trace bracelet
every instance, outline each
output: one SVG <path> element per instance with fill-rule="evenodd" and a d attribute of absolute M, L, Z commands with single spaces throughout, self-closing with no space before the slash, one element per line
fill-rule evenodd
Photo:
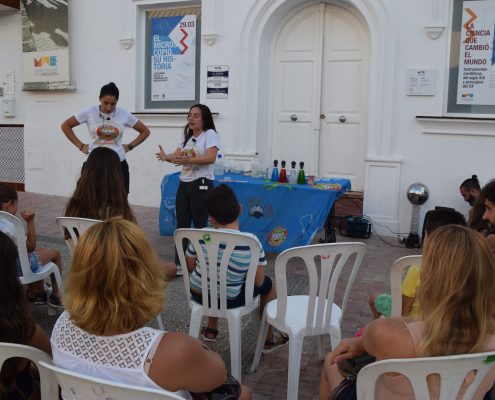
<path fill-rule="evenodd" d="M 133 143 L 129 143 L 127 146 L 128 146 L 128 150 L 130 151 L 135 147 L 131 144 Z"/>
<path fill-rule="evenodd" d="M 81 143 L 81 147 L 80 145 L 79 149 L 81 152 L 84 146 L 84 143 Z"/>

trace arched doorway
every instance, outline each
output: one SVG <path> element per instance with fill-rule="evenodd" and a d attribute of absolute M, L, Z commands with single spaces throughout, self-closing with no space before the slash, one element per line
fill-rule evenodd
<path fill-rule="evenodd" d="M 360 19 L 351 11 L 338 5 L 321 3 L 309 6 L 291 15 L 283 22 L 273 41 L 269 93 L 269 123 L 271 159 L 305 161 L 307 173 L 321 176 L 343 177 L 351 180 L 354 190 L 363 190 L 367 136 L 369 60 L 369 36 Z"/>

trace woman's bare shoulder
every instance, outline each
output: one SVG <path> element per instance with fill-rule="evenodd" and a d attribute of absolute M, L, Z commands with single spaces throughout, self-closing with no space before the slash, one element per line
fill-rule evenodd
<path fill-rule="evenodd" d="M 408 322 L 413 322 L 413 320 L 407 320 L 403 318 L 380 318 L 367 325 L 363 337 L 363 343 L 366 351 L 379 359 L 398 358 L 414 357 L 415 353 L 414 343 L 406 324 Z"/>

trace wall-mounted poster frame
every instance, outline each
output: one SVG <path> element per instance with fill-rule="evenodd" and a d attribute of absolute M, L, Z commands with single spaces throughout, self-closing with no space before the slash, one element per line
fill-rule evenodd
<path fill-rule="evenodd" d="M 449 72 L 447 104 L 447 114 L 467 117 L 469 113 L 474 116 L 478 115 L 495 114 L 495 73 L 494 56 L 495 0 L 479 0 L 475 1 L 457 0 L 452 0 L 453 7 L 451 25 Z"/>
<path fill-rule="evenodd" d="M 200 64 L 201 44 L 201 7 L 168 8 L 151 10 L 146 10 L 145 37 L 145 84 L 144 103 L 145 109 L 187 109 L 192 105 L 199 102 Z"/>
<path fill-rule="evenodd" d="M 30 91 L 43 91 L 72 89 L 70 84 L 69 63 L 68 6 L 68 2 L 47 3 L 22 0 L 21 4 L 22 26 L 23 56 L 23 79 L 24 83 L 23 90 Z"/>

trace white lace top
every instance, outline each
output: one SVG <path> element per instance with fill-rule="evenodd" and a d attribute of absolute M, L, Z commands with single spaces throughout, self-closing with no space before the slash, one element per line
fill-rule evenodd
<path fill-rule="evenodd" d="M 115 336 L 99 336 L 90 334 L 77 327 L 71 320 L 69 315 L 66 311 L 61 314 L 54 327 L 51 338 L 51 343 L 54 365 L 87 375 L 127 384 L 163 389 L 150 379 L 145 371 L 145 363 L 151 364 L 151 360 L 147 356 L 165 332 L 151 328 L 144 327 L 129 333 Z M 174 393 L 186 399 L 192 399 L 188 392 L 180 390 Z"/>

